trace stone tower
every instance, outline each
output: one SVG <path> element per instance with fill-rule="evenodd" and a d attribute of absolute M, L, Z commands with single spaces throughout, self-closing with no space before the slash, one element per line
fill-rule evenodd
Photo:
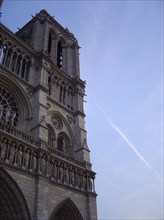
<path fill-rule="evenodd" d="M 96 195 L 94 185 L 95 174 L 92 170 L 84 122 L 83 98 L 84 96 L 85 82 L 80 79 L 79 62 L 79 46 L 77 40 L 69 30 L 64 28 L 52 17 L 43 9 L 15 34 L 0 23 L 0 220 L 93 220 L 97 220 L 96 203 Z"/>

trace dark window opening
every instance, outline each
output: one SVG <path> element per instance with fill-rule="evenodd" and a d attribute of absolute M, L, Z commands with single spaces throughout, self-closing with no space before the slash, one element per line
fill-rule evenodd
<path fill-rule="evenodd" d="M 63 151 L 63 140 L 60 138 L 58 138 L 57 141 L 57 149 L 61 151 Z"/>
<path fill-rule="evenodd" d="M 49 33 L 48 46 L 48 54 L 52 53 L 51 52 L 52 40 L 51 33 Z"/>
<path fill-rule="evenodd" d="M 58 42 L 57 53 L 57 65 L 61 70 L 62 68 L 62 47 L 61 42 Z"/>

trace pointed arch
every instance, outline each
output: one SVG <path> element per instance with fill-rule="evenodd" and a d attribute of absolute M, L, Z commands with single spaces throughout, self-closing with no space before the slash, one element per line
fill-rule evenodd
<path fill-rule="evenodd" d="M 49 124 L 47 124 L 48 132 L 48 146 L 49 144 L 50 148 L 54 148 L 55 146 L 56 135 L 54 130 L 52 126 Z"/>
<path fill-rule="evenodd" d="M 67 48 L 67 43 L 65 39 L 61 36 L 59 36 L 57 43 L 57 66 L 61 69 L 63 69 L 63 65 L 66 61 L 65 53 L 64 52 L 64 48 Z"/>
<path fill-rule="evenodd" d="M 66 199 L 59 204 L 53 211 L 49 219 L 50 220 L 83 220 L 82 216 L 76 205 L 73 203 L 71 199 L 68 198 Z"/>
<path fill-rule="evenodd" d="M 0 219 L 3 220 L 9 219 L 16 220 L 31 220 L 30 212 L 26 201 L 24 196 L 21 190 L 17 184 L 9 174 L 2 168 L 0 168 L 0 181 L 1 185 L 0 190 Z"/>
<path fill-rule="evenodd" d="M 52 110 L 54 111 L 49 111 L 47 116 L 53 117 L 52 116 L 56 115 L 60 118 L 61 118 L 62 121 L 65 125 L 67 129 L 70 142 L 70 144 L 74 145 L 75 144 L 75 140 L 72 129 L 71 128 L 67 120 L 66 119 L 60 112 L 56 111 Z"/>
<path fill-rule="evenodd" d="M 24 119 L 28 119 L 32 118 L 32 107 L 30 101 L 25 92 L 15 79 L 10 76 L 11 77 L 7 77 L 7 73 L 3 73 L 3 71 L 1 71 L 0 78 L 1 78 L 0 82 L 0 86 L 4 88 L 8 92 L 9 92 L 14 99 L 17 104 L 18 108 L 19 117 L 19 121 L 17 125 L 18 130 L 19 128 L 24 129 L 25 132 L 28 128 L 28 121 Z"/>

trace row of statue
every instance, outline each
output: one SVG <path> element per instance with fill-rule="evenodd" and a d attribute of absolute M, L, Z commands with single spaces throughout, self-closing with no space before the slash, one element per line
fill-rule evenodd
<path fill-rule="evenodd" d="M 5 121 L 3 122 L 8 123 L 13 126 L 14 126 L 14 121 L 16 117 L 16 112 L 10 111 L 12 110 L 8 107 L 4 108 L 4 107 L 1 103 L 0 105 L 0 120 Z"/>
<path fill-rule="evenodd" d="M 7 138 L 3 138 L 3 140 L 0 140 L 0 160 L 4 161 L 5 162 L 22 168 L 32 172 L 37 172 L 41 175 L 45 176 L 56 182 L 72 186 L 80 189 L 87 190 L 92 192 L 93 190 L 93 180 L 90 176 L 85 174 L 82 170 L 78 170 L 75 168 L 68 166 L 68 165 L 55 160 L 54 158 L 49 158 L 51 157 L 44 154 L 42 154 L 38 155 L 38 153 L 32 150 L 21 145 L 17 145 L 15 142 L 11 141 L 10 142 Z"/>

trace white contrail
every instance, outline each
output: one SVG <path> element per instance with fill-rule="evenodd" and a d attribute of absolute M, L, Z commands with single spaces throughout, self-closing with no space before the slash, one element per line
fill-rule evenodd
<path fill-rule="evenodd" d="M 108 115 L 101 106 L 100 104 L 96 103 L 96 104 L 101 111 L 105 116 L 109 125 L 119 134 L 128 145 L 133 151 L 140 160 L 143 161 L 146 166 L 153 171 L 156 176 L 160 182 L 163 182 L 160 177 L 158 173 L 155 169 L 150 166 L 150 165 L 138 151 L 127 137 L 120 129 L 119 127 L 114 124 Z"/>
<path fill-rule="evenodd" d="M 135 153 L 145 164 L 149 169 L 153 169 L 152 168 L 149 164 L 137 150 L 134 146 L 125 135 L 115 124 L 111 123 L 110 122 L 110 126 L 121 136 L 124 140 L 131 148 Z"/>

